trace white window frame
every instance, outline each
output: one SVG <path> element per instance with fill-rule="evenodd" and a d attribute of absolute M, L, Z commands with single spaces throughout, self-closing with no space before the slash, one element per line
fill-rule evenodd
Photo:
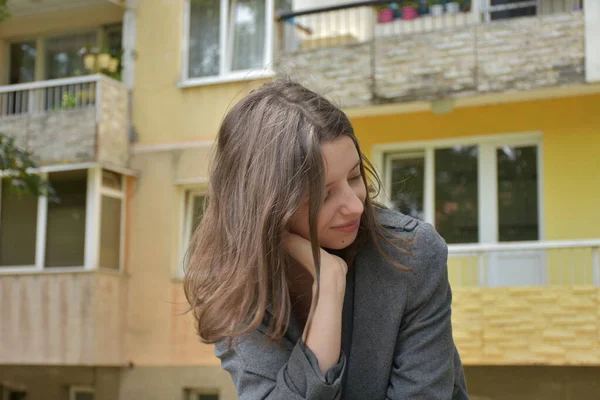
<path fill-rule="evenodd" d="M 528 133 L 505 134 L 455 138 L 451 139 L 413 142 L 377 144 L 373 146 L 372 157 L 373 162 L 385 185 L 376 200 L 391 207 L 391 201 L 388 194 L 391 186 L 391 160 L 401 158 L 403 154 L 412 155 L 419 153 L 424 154 L 425 162 L 424 209 L 425 221 L 435 226 L 435 150 L 457 146 L 478 146 L 478 152 L 478 239 L 478 243 L 498 243 L 498 215 L 496 149 L 502 146 L 537 146 L 538 190 L 538 241 L 543 240 L 545 230 L 543 184 L 543 155 L 542 132 L 526 132 Z"/>
<path fill-rule="evenodd" d="M 46 196 L 39 196 L 36 232 L 36 252 L 34 265 L 12 266 L 0 266 L 0 275 L 20 273 L 47 273 L 68 272 L 86 270 L 103 270 L 115 272 L 122 272 L 124 267 L 126 200 L 125 196 L 127 176 L 131 172 L 104 167 L 94 163 L 85 163 L 61 166 L 43 167 L 36 171 L 43 179 L 47 179 L 49 173 L 56 172 L 78 170 L 87 170 L 86 217 L 84 253 L 84 265 L 65 267 L 45 267 L 45 256 L 46 244 L 48 200 Z M 101 195 L 121 198 L 121 213 L 120 262 L 119 269 L 99 267 L 101 202 Z M 122 191 L 102 187 L 102 169 L 119 173 L 122 177 Z M 1 204 L 1 184 L 0 186 L 0 202 Z M 0 213 L 3 211 L 0 203 Z"/>
<path fill-rule="evenodd" d="M 186 253 L 189 247 L 192 232 L 193 199 L 195 196 L 206 197 L 206 188 L 202 187 L 182 187 L 183 192 L 181 196 L 181 204 L 180 208 L 181 212 L 180 219 L 180 252 L 177 269 L 177 278 L 184 278 L 184 265 Z"/>
<path fill-rule="evenodd" d="M 191 0 L 185 0 L 183 12 L 182 52 L 181 57 L 182 62 L 181 69 L 181 81 L 178 86 L 183 87 L 229 82 L 249 80 L 272 77 L 275 73 L 268 67 L 273 59 L 274 35 L 274 0 L 265 0 L 265 21 L 266 25 L 265 34 L 265 45 L 264 64 L 262 69 L 252 69 L 241 71 L 230 71 L 230 65 L 232 58 L 231 50 L 232 45 L 231 36 L 229 30 L 233 27 L 230 23 L 229 6 L 230 1 L 236 0 L 220 0 L 220 59 L 219 74 L 215 76 L 203 77 L 189 77 L 189 70 L 190 16 Z"/>
<path fill-rule="evenodd" d="M 91 387 L 83 386 L 71 386 L 69 392 L 69 400 L 76 400 L 76 397 L 78 393 L 90 393 L 95 395 L 95 389 Z"/>

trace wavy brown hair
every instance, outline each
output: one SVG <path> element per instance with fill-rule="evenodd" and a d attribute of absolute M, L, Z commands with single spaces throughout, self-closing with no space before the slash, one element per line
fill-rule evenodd
<path fill-rule="evenodd" d="M 380 186 L 380 181 L 370 163 L 362 153 L 348 117 L 327 99 L 297 83 L 286 80 L 276 80 L 252 91 L 228 112 L 219 129 L 215 157 L 212 162 L 205 211 L 192 240 L 184 283 L 185 294 L 197 321 L 197 332 L 205 343 L 214 343 L 226 338 L 234 338 L 255 330 L 265 319 L 266 310 L 271 311 L 266 334 L 276 340 L 283 336 L 289 325 L 291 306 L 286 274 L 293 260 L 284 249 L 283 239 L 292 217 L 308 192 L 309 226 L 313 255 L 318 274 L 320 267 L 317 223 L 324 187 L 325 171 L 320 144 L 346 135 L 352 139 L 361 158 L 361 171 L 366 187 L 375 188 L 366 199 L 357 240 L 349 247 L 338 253 L 351 266 L 357 249 L 369 239 L 379 247 L 380 240 L 391 241 L 385 229 L 378 224 L 372 199 Z"/>

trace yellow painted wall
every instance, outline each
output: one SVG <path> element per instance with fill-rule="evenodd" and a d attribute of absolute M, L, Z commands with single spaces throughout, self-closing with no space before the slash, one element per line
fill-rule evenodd
<path fill-rule="evenodd" d="M 99 27 L 104 24 L 118 23 L 122 21 L 124 9 L 107 1 L 106 2 L 94 5 L 66 10 L 19 17 L 13 17 L 5 21 L 0 24 L 0 38 L 5 38 L 10 40 L 28 38 L 39 35 L 48 35 L 59 34 L 65 32 L 82 30 Z"/>
<path fill-rule="evenodd" d="M 352 121 L 365 154 L 371 155 L 373 145 L 387 143 L 433 140 L 472 136 L 539 131 L 543 133 L 543 190 L 545 238 L 549 240 L 592 238 L 600 238 L 600 212 L 598 208 L 600 201 L 600 95 L 583 96 L 455 109 L 448 114 L 438 115 L 428 112 L 356 118 Z"/>
<path fill-rule="evenodd" d="M 137 52 L 133 118 L 139 137 L 139 144 L 152 144 L 199 140 L 212 140 L 215 136 L 222 118 L 228 107 L 251 88 L 265 82 L 260 80 L 199 86 L 182 89 L 176 86 L 181 80 L 181 58 L 183 22 L 183 0 L 146 0 L 138 3 L 138 11 Z"/>

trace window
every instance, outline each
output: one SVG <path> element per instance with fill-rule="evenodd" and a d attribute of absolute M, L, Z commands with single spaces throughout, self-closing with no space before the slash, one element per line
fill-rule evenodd
<path fill-rule="evenodd" d="M 102 170 L 101 204 L 100 219 L 101 223 L 100 236 L 100 246 L 99 263 L 100 267 L 119 270 L 122 263 L 123 226 L 124 220 L 123 216 L 124 212 L 124 201 L 123 180 L 121 175 L 111 171 Z"/>
<path fill-rule="evenodd" d="M 435 144 L 425 145 L 418 149 L 385 154 L 386 191 L 390 199 L 389 205 L 403 213 L 432 223 L 449 244 L 510 241 L 538 240 L 540 236 L 540 207 L 538 163 L 539 159 L 537 139 L 524 138 L 487 140 L 466 145 Z"/>
<path fill-rule="evenodd" d="M 11 43 L 10 48 L 10 67 L 9 65 L 10 73 L 9 84 L 33 82 L 35 79 L 35 65 L 37 52 L 36 47 L 36 41 L 26 41 L 24 42 Z"/>
<path fill-rule="evenodd" d="M 70 389 L 70 393 L 69 400 L 95 400 L 95 392 L 93 388 L 79 387 L 73 387 Z"/>
<path fill-rule="evenodd" d="M 46 40 L 45 48 L 46 60 L 45 66 L 46 72 L 46 79 L 53 79 L 75 76 L 85 75 L 89 72 L 83 67 L 83 60 L 80 51 L 84 47 L 97 42 L 97 32 L 84 33 L 50 38 Z"/>
<path fill-rule="evenodd" d="M 25 390 L 8 387 L 9 386 L 0 385 L 0 400 L 28 400 L 27 392 Z"/>
<path fill-rule="evenodd" d="M 51 172 L 44 174 L 56 192 L 58 202 L 49 201 L 46 197 L 37 198 L 26 194 L 16 194 L 8 177 L 0 180 L 0 271 L 15 271 L 66 268 L 86 268 L 91 269 L 99 267 L 120 270 L 123 264 L 124 227 L 125 215 L 124 185 L 125 180 L 121 174 L 95 167 L 88 170 L 83 169 Z"/>
<path fill-rule="evenodd" d="M 252 70 L 263 68 L 270 62 L 273 24 L 273 0 L 188 0 L 186 10 L 186 41 L 183 79 L 202 79 L 220 77 L 228 77 L 236 74 L 242 77 Z"/>
<path fill-rule="evenodd" d="M 187 190 L 186 189 L 183 201 L 183 209 L 181 249 L 180 265 L 184 265 L 187 259 L 189 246 L 190 246 L 193 235 L 202 219 L 205 203 L 205 195 L 203 191 Z M 183 273 L 183 268 L 179 268 L 180 273 Z"/>
<path fill-rule="evenodd" d="M 218 391 L 213 390 L 199 389 L 184 389 L 184 400 L 219 400 L 220 398 Z"/>
<path fill-rule="evenodd" d="M 47 209 L 45 267 L 83 267 L 84 261 L 86 214 L 87 186 L 87 170 L 70 171 L 50 173 L 48 179 L 55 191 L 59 202 L 48 202 Z"/>
<path fill-rule="evenodd" d="M 114 24 L 96 30 L 73 33 L 58 36 L 40 37 L 25 41 L 11 42 L 9 48 L 9 84 L 16 84 L 48 79 L 63 78 L 90 74 L 83 66 L 83 59 L 80 52 L 83 48 L 89 47 L 98 49 L 105 48 L 113 55 L 121 53 L 122 43 L 121 35 L 122 29 L 122 24 Z M 42 67 L 36 76 L 36 64 Z"/>
<path fill-rule="evenodd" d="M 188 245 L 202 218 L 203 212 L 204 211 L 205 195 L 201 192 L 187 191 L 186 198 L 186 205 L 184 225 L 184 242 Z"/>
<path fill-rule="evenodd" d="M 13 266 L 31 266 L 35 265 L 37 223 L 38 211 L 38 198 L 27 194 L 17 195 L 13 189 L 9 177 L 1 180 L 0 191 L 0 267 Z"/>

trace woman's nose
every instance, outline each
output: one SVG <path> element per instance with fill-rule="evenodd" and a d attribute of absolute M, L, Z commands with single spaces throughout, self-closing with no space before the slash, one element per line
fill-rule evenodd
<path fill-rule="evenodd" d="M 344 199 L 343 207 L 342 205 L 341 210 L 342 213 L 348 215 L 359 215 L 363 213 L 364 207 L 364 203 L 363 201 L 354 190 L 350 189 Z"/>

